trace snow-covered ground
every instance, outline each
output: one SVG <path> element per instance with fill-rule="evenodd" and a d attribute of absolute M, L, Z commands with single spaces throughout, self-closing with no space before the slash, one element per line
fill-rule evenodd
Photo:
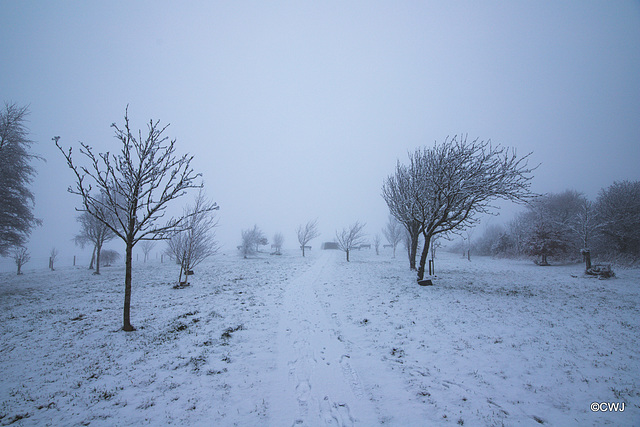
<path fill-rule="evenodd" d="M 386 252 L 377 257 L 372 251 L 354 252 L 348 264 L 340 251 L 313 252 L 306 259 L 293 252 L 282 256 L 261 255 L 247 261 L 234 254 L 216 256 L 197 269 L 190 288 L 172 289 L 178 273 L 176 265 L 154 261 L 135 265 L 131 315 L 136 332 L 122 333 L 123 266 L 104 268 L 98 277 L 81 267 L 60 267 L 56 271 L 30 270 L 24 276 L 0 272 L 0 423 L 20 425 L 239 425 L 243 426 L 340 425 L 640 425 L 640 269 L 618 270 L 615 279 L 599 280 L 582 276 L 580 265 L 537 267 L 532 262 L 475 258 L 470 262 L 452 254 L 438 253 L 435 287 L 418 287 L 401 251 L 395 260 Z M 591 412 L 591 402 L 624 402 L 624 412 Z"/>

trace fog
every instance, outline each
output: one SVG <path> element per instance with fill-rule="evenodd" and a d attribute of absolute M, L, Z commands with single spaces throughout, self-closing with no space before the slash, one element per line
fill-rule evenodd
<path fill-rule="evenodd" d="M 406 161 L 408 151 L 460 133 L 516 148 L 521 155 L 532 152 L 530 164 L 541 163 L 531 187 L 535 192 L 581 191 L 591 198 L 615 180 L 640 180 L 640 4 L 632 1 L 518 2 L 186 2 L 5 2 L 0 3 L 0 100 L 29 106 L 32 150 L 47 160 L 36 164 L 38 174 L 33 183 L 36 216 L 44 221 L 32 234 L 29 246 L 34 262 L 57 246 L 61 260 L 83 252 L 70 241 L 78 230 L 75 208 L 80 200 L 66 191 L 75 180 L 50 138 L 59 134 L 61 145 L 78 150 L 80 140 L 99 152 L 119 150 L 110 123 L 122 124 L 127 104 L 133 128 L 144 131 L 150 118 L 170 125 L 165 134 L 177 140 L 177 152 L 194 154 L 193 168 L 202 173 L 207 195 L 220 205 L 218 237 L 227 253 L 239 244 L 241 230 L 258 224 L 270 239 L 277 231 L 285 235 L 285 248 L 296 248 L 295 227 L 317 217 L 321 236 L 311 243 L 315 250 L 337 230 L 358 220 L 367 223 L 366 232 L 371 237 L 382 229 L 389 212 L 380 194 L 383 179 L 393 172 L 397 160 Z M 177 213 L 195 197 L 195 192 L 176 201 L 169 213 Z M 124 253 L 121 242 L 108 244 Z M 505 216 L 515 208 L 502 204 Z"/>

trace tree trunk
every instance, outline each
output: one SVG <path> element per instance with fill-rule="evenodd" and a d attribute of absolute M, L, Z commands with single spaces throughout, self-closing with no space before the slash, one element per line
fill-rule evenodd
<path fill-rule="evenodd" d="M 590 253 L 587 249 L 585 252 L 584 250 L 584 258 L 585 262 L 586 270 L 588 270 L 592 267 Z"/>
<path fill-rule="evenodd" d="M 123 330 L 128 332 L 133 331 L 136 329 L 130 324 L 130 307 L 131 295 L 132 273 L 132 263 L 133 241 L 126 241 L 125 285 L 125 298 L 124 302 L 123 325 Z"/>
<path fill-rule="evenodd" d="M 305 247 L 303 243 L 302 248 L 302 256 L 305 257 Z"/>
<path fill-rule="evenodd" d="M 346 252 L 346 261 L 349 262 L 349 251 L 348 249 L 344 252 Z"/>
<path fill-rule="evenodd" d="M 96 253 L 96 247 L 94 244 L 94 247 L 90 264 L 89 269 L 92 270 L 94 269 L 94 265 Z"/>
<path fill-rule="evenodd" d="M 411 270 L 416 270 L 416 260 L 417 252 L 418 240 L 419 234 L 414 234 L 416 235 L 411 235 L 411 242 L 409 252 L 410 271 Z"/>
<path fill-rule="evenodd" d="M 96 245 L 95 249 L 96 261 L 96 269 L 94 273 L 94 274 L 99 275 L 100 273 L 100 261 L 101 245 Z"/>
<path fill-rule="evenodd" d="M 21 269 L 21 263 L 18 263 L 17 266 L 17 275 L 21 275 L 22 274 Z"/>
<path fill-rule="evenodd" d="M 422 253 L 420 258 L 420 262 L 418 270 L 418 281 L 424 280 L 424 275 L 426 262 L 429 250 L 429 245 L 431 236 L 427 236 L 427 234 L 423 232 L 424 242 Z"/>

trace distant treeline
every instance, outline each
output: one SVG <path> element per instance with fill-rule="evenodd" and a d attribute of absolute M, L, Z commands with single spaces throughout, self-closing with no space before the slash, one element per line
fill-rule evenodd
<path fill-rule="evenodd" d="M 548 256 L 563 259 L 578 259 L 584 251 L 588 251 L 598 259 L 627 264 L 638 263 L 640 259 L 640 181 L 621 181 L 601 190 L 594 202 L 577 191 L 569 190 L 556 194 L 546 194 L 531 202 L 526 210 L 518 214 L 513 220 L 506 224 L 489 226 L 480 237 L 467 236 L 467 240 L 451 246 L 451 250 L 479 255 L 505 257 L 537 256 L 544 262 Z"/>

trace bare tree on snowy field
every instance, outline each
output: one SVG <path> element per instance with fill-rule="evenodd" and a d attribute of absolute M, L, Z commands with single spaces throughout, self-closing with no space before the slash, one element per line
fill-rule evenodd
<path fill-rule="evenodd" d="M 32 142 L 28 136 L 28 130 L 25 125 L 29 113 L 27 107 L 19 107 L 15 104 L 5 103 L 5 107 L 0 113 L 0 256 L 7 256 L 12 246 L 20 247 L 25 244 L 34 226 L 41 224 L 41 220 L 37 219 L 33 216 L 34 197 L 29 187 L 36 173 L 35 169 L 30 165 L 30 160 L 41 158 L 28 152 Z"/>
<path fill-rule="evenodd" d="M 362 230 L 366 224 L 361 224 L 357 221 L 347 228 L 345 228 L 340 232 L 336 231 L 336 241 L 338 245 L 338 248 L 346 253 L 346 261 L 350 262 L 350 251 L 364 244 L 364 234 Z"/>
<path fill-rule="evenodd" d="M 381 238 L 379 234 L 376 234 L 374 237 L 373 241 L 375 250 L 376 251 L 376 255 L 379 255 L 379 250 L 381 242 Z"/>
<path fill-rule="evenodd" d="M 241 244 L 238 248 L 245 259 L 250 255 L 254 253 L 254 240 L 250 229 L 242 230 L 241 235 Z"/>
<path fill-rule="evenodd" d="M 103 250 L 101 256 L 101 262 L 102 266 L 109 266 L 120 258 L 121 256 L 117 251 L 109 249 L 105 250 Z"/>
<path fill-rule="evenodd" d="M 523 202 L 533 197 L 529 190 L 532 169 L 527 166 L 528 155 L 518 159 L 515 151 L 476 139 L 472 142 L 468 142 L 466 137 L 455 137 L 430 148 L 418 149 L 410 155 L 410 163 L 408 168 L 398 164 L 395 176 L 390 176 L 383 188 L 383 195 L 393 215 L 400 221 L 413 220 L 419 222 L 424 242 L 418 272 L 418 280 L 422 282 L 431 239 L 436 235 L 459 231 L 476 223 L 478 214 L 489 213 L 492 207 L 490 203 L 497 198 Z M 395 191 L 403 181 L 409 181 L 408 190 L 400 192 Z"/>
<path fill-rule="evenodd" d="M 56 260 L 59 253 L 59 251 L 54 247 L 53 247 L 50 252 L 49 263 L 49 267 L 52 271 L 56 270 L 54 268 L 54 264 Z"/>
<path fill-rule="evenodd" d="M 143 262 L 146 263 L 147 260 L 151 251 L 155 246 L 155 241 L 146 240 L 141 242 L 141 248 L 143 252 L 144 256 Z"/>
<path fill-rule="evenodd" d="M 241 232 L 242 240 L 239 249 L 245 260 L 249 255 L 254 254 L 258 250 L 259 242 L 264 237 L 263 233 L 256 224 L 252 229 L 246 229 Z"/>
<path fill-rule="evenodd" d="M 470 257 L 472 246 L 472 239 L 475 229 L 473 228 L 467 228 L 465 231 L 466 238 L 464 238 L 464 239 L 466 243 L 466 252 L 467 260 L 471 262 L 471 257 Z"/>
<path fill-rule="evenodd" d="M 187 217 L 171 218 L 163 226 L 159 223 L 169 202 L 185 194 L 187 189 L 203 187 L 195 181 L 202 175 L 195 173 L 190 166 L 193 156 L 184 155 L 178 158 L 175 153 L 175 139 L 170 141 L 163 134 L 168 125 L 161 127 L 158 121 L 150 120 L 145 137 L 140 130 L 136 136 L 130 127 L 127 108 L 124 119 L 125 123 L 122 129 L 114 123 L 115 135 L 122 146 L 118 156 L 110 153 L 94 154 L 90 146 L 82 142 L 80 151 L 89 163 L 88 167 L 74 164 L 71 148 L 66 152 L 59 144 L 59 137 L 52 138 L 76 176 L 76 185 L 68 190 L 82 198 L 82 206 L 79 211 L 88 212 L 110 228 L 126 244 L 125 267 L 125 294 L 123 316 L 123 331 L 135 331 L 130 321 L 130 309 L 132 281 L 132 255 L 135 244 L 142 240 L 156 240 L 165 239 L 186 228 Z M 105 195 L 105 199 L 91 195 L 92 185 Z"/>
<path fill-rule="evenodd" d="M 178 285 L 188 285 L 189 276 L 195 267 L 207 258 L 218 252 L 219 248 L 213 229 L 218 225 L 213 214 L 219 207 L 214 203 L 206 199 L 202 191 L 200 191 L 193 206 L 187 207 L 184 212 L 184 217 L 188 218 L 186 225 L 186 229 L 172 236 L 168 241 L 169 251 L 180 265 L 180 269 Z M 182 281 L 182 273 L 186 274 L 184 284 Z"/>
<path fill-rule="evenodd" d="M 276 233 L 273 238 L 273 245 L 275 250 L 275 254 L 280 255 L 284 241 L 284 237 L 282 233 Z"/>
<path fill-rule="evenodd" d="M 262 231 L 258 229 L 258 233 L 259 233 L 256 238 L 256 252 L 260 252 L 260 246 L 264 246 L 268 245 L 268 240 L 267 238 Z"/>
<path fill-rule="evenodd" d="M 82 212 L 77 219 L 81 226 L 79 234 L 75 236 L 74 241 L 82 247 L 88 242 L 92 243 L 94 247 L 90 268 L 91 269 L 94 264 L 94 255 L 95 257 L 95 270 L 94 274 L 100 274 L 100 258 L 103 244 L 108 241 L 113 239 L 115 236 L 114 232 L 104 223 L 99 220 L 93 215 L 88 212 Z"/>
<path fill-rule="evenodd" d="M 395 258 L 396 248 L 402 239 L 402 227 L 398 221 L 394 217 L 390 215 L 387 225 L 382 230 L 384 236 L 388 243 L 392 246 L 393 252 L 393 258 Z"/>
<path fill-rule="evenodd" d="M 411 156 L 411 165 L 408 167 L 397 161 L 395 174 L 388 177 L 383 185 L 382 191 L 382 195 L 389 208 L 392 217 L 393 217 L 404 226 L 406 230 L 407 246 L 410 269 L 415 271 L 418 242 L 423 225 L 418 218 L 422 217 L 421 213 L 423 202 L 421 197 L 423 184 L 421 172 L 417 165 L 413 165 L 413 159 Z"/>
<path fill-rule="evenodd" d="M 583 249 L 588 249 L 590 245 L 590 241 L 592 236 L 598 227 L 596 220 L 596 215 L 594 207 L 594 203 L 589 200 L 584 196 L 581 196 L 579 208 L 573 220 L 569 225 L 569 226 L 579 238 L 582 244 Z"/>
<path fill-rule="evenodd" d="M 621 181 L 614 183 L 606 189 L 601 190 L 596 200 L 595 209 L 599 226 L 599 231 L 608 241 L 615 252 L 629 256 L 635 259 L 640 259 L 640 181 Z"/>
<path fill-rule="evenodd" d="M 27 263 L 30 259 L 30 255 L 26 248 L 22 246 L 18 246 L 13 248 L 12 255 L 13 258 L 17 267 L 17 275 L 21 275 L 23 274 L 21 270 L 23 265 Z"/>
<path fill-rule="evenodd" d="M 301 224 L 297 230 L 298 241 L 301 247 L 303 258 L 305 255 L 305 248 L 310 241 L 320 235 L 317 229 L 317 219 L 305 223 L 304 228 Z"/>

